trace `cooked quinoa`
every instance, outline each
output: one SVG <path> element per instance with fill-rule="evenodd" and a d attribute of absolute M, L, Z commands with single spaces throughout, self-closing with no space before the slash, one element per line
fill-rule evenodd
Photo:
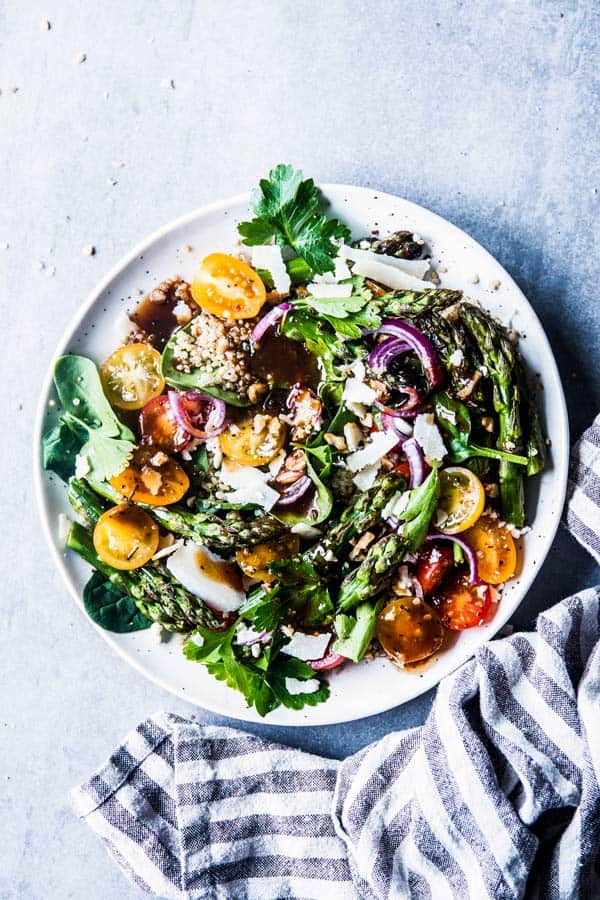
<path fill-rule="evenodd" d="M 174 366 L 177 370 L 187 374 L 197 368 L 201 368 L 208 374 L 213 376 L 210 383 L 234 390 L 247 390 L 256 380 L 250 369 L 250 351 L 252 330 L 255 324 L 255 320 L 223 320 L 202 310 L 194 319 L 189 329 L 179 331 L 175 337 L 174 356 Z"/>

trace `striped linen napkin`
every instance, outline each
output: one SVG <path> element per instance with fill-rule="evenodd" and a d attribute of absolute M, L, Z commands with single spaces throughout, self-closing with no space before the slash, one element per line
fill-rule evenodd
<path fill-rule="evenodd" d="M 228 898 L 302 898 L 320 900 L 355 898 L 457 898 L 461 900 L 600 897 L 600 587 L 575 594 L 539 616 L 536 631 L 489 642 L 465 665 L 442 682 L 424 726 L 388 736 L 341 763 L 304 753 L 228 728 L 201 725 L 168 713 L 159 713 L 139 725 L 99 771 L 73 793 L 74 809 L 102 838 L 115 860 L 139 887 L 160 897 L 217 900 Z M 600 416 L 574 449 L 566 524 L 579 541 L 600 558 Z"/>

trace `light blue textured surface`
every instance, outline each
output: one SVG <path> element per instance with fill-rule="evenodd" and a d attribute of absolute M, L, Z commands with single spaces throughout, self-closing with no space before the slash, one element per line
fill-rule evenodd
<path fill-rule="evenodd" d="M 160 706 L 184 713 L 193 711 L 131 671 L 93 631 L 67 595 L 38 529 L 30 479 L 30 438 L 38 387 L 59 336 L 84 296 L 127 249 L 156 227 L 199 205 L 249 188 L 274 162 L 291 161 L 319 180 L 366 184 L 417 200 L 469 231 L 513 274 L 539 313 L 554 346 L 565 385 L 575 437 L 600 406 L 598 270 L 598 154 L 600 22 L 594 0 L 408 4 L 397 2 L 261 2 L 97 3 L 68 1 L 9 2 L 0 8 L 0 107 L 3 152 L 0 257 L 4 384 L 4 478 L 0 754 L 0 897 L 25 899 L 138 897 L 66 805 L 68 789 L 90 772 L 133 724 Z M 432 698 L 425 697 L 393 712 L 346 726 L 284 730 L 254 725 L 251 730 L 324 754 L 343 756 L 390 730 L 421 722 Z M 566 534 L 560 534 L 536 584 L 515 619 L 526 626 L 540 609 L 598 578 L 592 563 Z M 92 258 L 80 253 L 90 243 L 98 249 Z M 201 720 L 220 721 L 196 709 Z"/>

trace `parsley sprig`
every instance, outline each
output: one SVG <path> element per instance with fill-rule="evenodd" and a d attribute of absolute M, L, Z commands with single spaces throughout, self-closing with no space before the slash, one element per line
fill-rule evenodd
<path fill-rule="evenodd" d="M 242 693 L 249 706 L 254 706 L 260 715 L 264 716 L 280 705 L 297 710 L 306 705 L 315 705 L 325 701 L 329 695 L 329 687 L 324 680 L 316 691 L 291 693 L 286 683 L 287 678 L 305 681 L 314 679 L 317 675 L 308 665 L 300 660 L 280 653 L 282 640 L 278 634 L 262 648 L 259 656 L 255 659 L 247 648 L 235 642 L 237 623 L 225 631 L 216 632 L 200 627 L 195 634 L 202 638 L 201 647 L 192 639 L 185 642 L 184 651 L 186 658 L 203 664 L 210 674 Z"/>
<path fill-rule="evenodd" d="M 317 273 L 322 274 L 334 270 L 334 259 L 339 249 L 334 241 L 349 241 L 351 236 L 348 228 L 336 219 L 328 219 L 323 212 L 320 194 L 312 179 L 303 179 L 303 173 L 289 165 L 280 164 L 270 171 L 268 178 L 260 181 L 258 190 L 252 201 L 252 209 L 256 218 L 239 224 L 238 230 L 246 245 L 260 245 L 269 243 L 274 240 L 277 244 L 290 247 Z"/>

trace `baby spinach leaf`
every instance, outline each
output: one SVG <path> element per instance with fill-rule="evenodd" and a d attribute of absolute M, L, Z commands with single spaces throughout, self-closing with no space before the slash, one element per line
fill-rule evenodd
<path fill-rule="evenodd" d="M 440 489 L 440 483 L 438 470 L 435 466 L 420 487 L 413 489 L 410 493 L 407 504 L 402 514 L 403 523 L 402 528 L 402 534 L 406 541 L 408 552 L 414 552 L 420 547 L 424 540 L 437 505 Z"/>
<path fill-rule="evenodd" d="M 83 602 L 85 610 L 94 623 L 106 630 L 115 633 L 127 633 L 147 629 L 153 623 L 141 613 L 133 600 L 110 581 L 101 572 L 95 571 L 85 586 L 83 594 Z"/>
<path fill-rule="evenodd" d="M 81 356 L 69 355 L 60 357 L 55 365 L 54 378 L 59 399 L 64 411 L 60 417 L 58 423 L 43 436 L 42 445 L 44 466 L 54 471 L 66 480 L 74 472 L 77 454 L 85 457 L 89 466 L 89 474 L 101 482 L 123 471 L 134 448 L 134 437 L 129 428 L 118 419 L 105 396 L 96 366 L 91 360 Z"/>
<path fill-rule="evenodd" d="M 82 444 L 85 440 L 85 430 L 78 430 L 75 424 L 71 427 L 62 418 L 42 436 L 42 462 L 44 469 L 54 471 L 65 483 L 74 474 L 76 465 L 76 457 Z"/>

